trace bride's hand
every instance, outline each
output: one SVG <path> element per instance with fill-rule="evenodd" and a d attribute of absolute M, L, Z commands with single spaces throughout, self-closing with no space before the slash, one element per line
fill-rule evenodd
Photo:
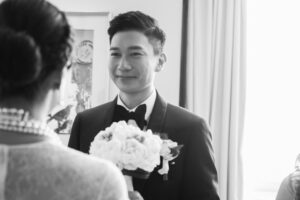
<path fill-rule="evenodd" d="M 144 200 L 140 193 L 137 191 L 128 191 L 128 195 L 130 200 Z"/>

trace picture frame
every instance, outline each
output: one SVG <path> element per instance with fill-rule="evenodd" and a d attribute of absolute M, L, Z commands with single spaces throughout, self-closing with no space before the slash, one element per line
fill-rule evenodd
<path fill-rule="evenodd" d="M 82 111 L 110 101 L 116 94 L 116 88 L 109 77 L 108 63 L 109 61 L 109 37 L 107 31 L 111 17 L 110 12 L 66 12 L 67 18 L 72 28 L 72 35 L 74 42 L 71 60 L 72 64 L 71 73 L 67 73 L 62 91 L 63 91 L 61 103 L 63 105 L 57 107 L 49 116 L 48 125 L 61 135 L 65 135 L 69 136 L 74 119 L 77 113 L 82 112 Z"/>
<path fill-rule="evenodd" d="M 111 12 L 66 12 L 67 17 L 73 29 L 76 34 L 76 30 L 91 30 L 94 32 L 93 51 L 93 59 L 92 82 L 92 89 L 91 106 L 93 107 L 106 102 L 111 99 L 112 96 L 114 96 L 114 86 L 110 80 L 109 75 L 108 67 L 109 53 L 109 37 L 107 31 L 111 17 Z M 77 41 L 74 41 L 75 44 L 74 47 L 75 48 L 73 52 L 76 52 L 77 45 Z"/>

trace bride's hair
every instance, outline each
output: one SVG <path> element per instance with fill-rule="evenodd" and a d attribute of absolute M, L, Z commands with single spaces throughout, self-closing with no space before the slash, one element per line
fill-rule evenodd
<path fill-rule="evenodd" d="M 53 72 L 57 70 L 62 70 L 66 63 L 70 55 L 72 48 L 71 30 L 67 20 L 65 14 L 51 4 L 44 0 L 4 0 L 0 5 L 0 98 L 15 96 L 20 96 L 29 99 L 34 98 L 38 93 L 41 83 Z"/>

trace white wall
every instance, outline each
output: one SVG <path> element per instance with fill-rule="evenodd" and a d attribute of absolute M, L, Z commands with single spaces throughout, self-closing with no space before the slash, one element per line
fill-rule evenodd
<path fill-rule="evenodd" d="M 180 62 L 181 34 L 181 24 L 182 4 L 182 0 L 106 0 L 88 0 L 84 1 L 80 0 L 49 0 L 54 4 L 64 11 L 87 12 L 102 12 L 106 11 L 111 12 L 113 16 L 126 11 L 135 10 L 139 10 L 157 19 L 162 29 L 166 32 L 167 38 L 165 48 L 165 52 L 167 55 L 168 60 L 163 71 L 158 74 L 156 80 L 156 86 L 160 93 L 167 101 L 177 105 L 179 101 L 179 84 Z"/>

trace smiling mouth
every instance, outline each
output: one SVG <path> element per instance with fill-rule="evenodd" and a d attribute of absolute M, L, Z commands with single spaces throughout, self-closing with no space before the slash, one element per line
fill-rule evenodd
<path fill-rule="evenodd" d="M 123 78 L 127 79 L 132 78 L 137 78 L 134 76 L 124 76 L 116 75 L 117 78 Z"/>

